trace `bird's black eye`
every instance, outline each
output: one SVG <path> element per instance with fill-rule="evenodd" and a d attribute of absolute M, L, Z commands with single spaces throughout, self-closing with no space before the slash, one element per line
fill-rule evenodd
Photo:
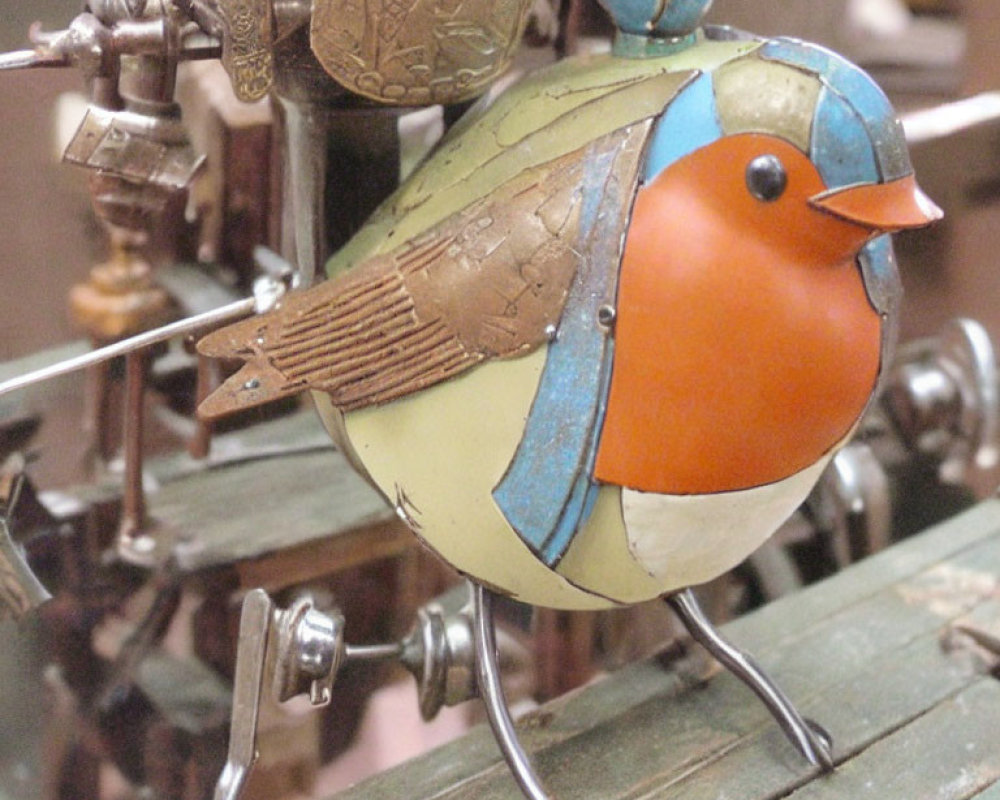
<path fill-rule="evenodd" d="M 746 171 L 746 184 L 751 194 L 759 200 L 766 202 L 776 201 L 784 192 L 787 186 L 788 178 L 784 165 L 778 157 L 769 154 L 756 157 L 749 164 Z"/>

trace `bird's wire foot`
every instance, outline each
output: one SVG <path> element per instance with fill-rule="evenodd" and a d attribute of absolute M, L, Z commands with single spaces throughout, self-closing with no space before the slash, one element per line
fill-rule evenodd
<path fill-rule="evenodd" d="M 706 617 L 692 591 L 687 589 L 665 597 L 666 601 L 679 617 L 695 640 L 757 695 L 775 718 L 791 742 L 811 764 L 829 772 L 834 768 L 831 736 L 816 722 L 804 719 L 784 692 L 773 683 L 751 656 L 726 640 Z"/>
<path fill-rule="evenodd" d="M 491 593 L 481 585 L 474 583 L 472 588 L 473 598 L 473 621 L 476 655 L 476 668 L 480 692 L 485 705 L 489 722 L 502 753 L 518 785 L 529 800 L 548 800 L 550 799 L 517 737 L 500 681 Z"/>

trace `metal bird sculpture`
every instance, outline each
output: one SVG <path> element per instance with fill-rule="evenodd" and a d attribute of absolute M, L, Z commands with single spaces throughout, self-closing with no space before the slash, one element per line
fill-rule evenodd
<path fill-rule="evenodd" d="M 900 291 L 888 233 L 932 223 L 941 213 L 917 188 L 899 123 L 883 93 L 863 72 L 826 49 L 792 40 L 764 40 L 727 29 L 695 29 L 707 2 L 664 3 L 621 2 L 610 8 L 621 30 L 612 55 L 562 61 L 470 110 L 432 155 L 328 265 L 329 281 L 285 297 L 275 311 L 231 325 L 200 340 L 200 353 L 247 362 L 199 410 L 210 418 L 310 389 L 331 434 L 359 470 L 380 489 L 422 541 L 478 584 L 529 603 L 560 608 L 605 608 L 665 596 L 700 641 L 762 697 L 799 749 L 815 764 L 832 766 L 829 740 L 805 720 L 749 659 L 718 637 L 687 590 L 739 564 L 795 510 L 861 418 L 887 361 Z M 502 708 L 492 716 L 499 740 L 528 796 L 546 796 L 515 742 Z"/>

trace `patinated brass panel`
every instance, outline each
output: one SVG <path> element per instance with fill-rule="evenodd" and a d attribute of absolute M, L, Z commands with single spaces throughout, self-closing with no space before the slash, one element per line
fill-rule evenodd
<path fill-rule="evenodd" d="M 384 103 L 410 105 L 456 102 L 476 96 L 507 67 L 525 26 L 530 2 L 526 0 L 333 0 L 313 0 L 310 47 L 329 74 L 350 91 Z"/>

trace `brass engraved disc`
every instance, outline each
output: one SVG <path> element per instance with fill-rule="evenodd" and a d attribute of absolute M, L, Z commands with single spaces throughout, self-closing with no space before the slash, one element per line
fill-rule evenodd
<path fill-rule="evenodd" d="M 325 70 L 348 90 L 383 103 L 395 105 L 424 105 L 456 102 L 476 96 L 507 67 L 524 31 L 531 0 L 312 0 L 311 48 Z"/>

